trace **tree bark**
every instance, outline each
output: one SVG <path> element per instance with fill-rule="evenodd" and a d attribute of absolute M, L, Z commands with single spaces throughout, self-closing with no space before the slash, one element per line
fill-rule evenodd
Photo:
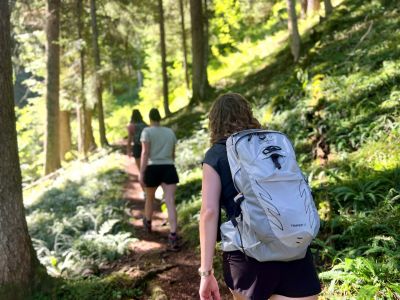
<path fill-rule="evenodd" d="M 108 142 L 106 138 L 105 126 L 104 119 L 104 114 L 102 96 L 102 84 L 101 79 L 99 73 L 101 66 L 100 53 L 98 45 L 98 30 L 97 26 L 96 5 L 95 0 L 90 0 L 91 10 L 90 8 L 91 13 L 92 39 L 96 73 L 95 71 L 95 81 L 97 104 L 99 125 L 100 143 L 102 147 L 108 146 Z"/>
<path fill-rule="evenodd" d="M 72 146 L 71 139 L 70 116 L 70 112 L 68 111 L 60 111 L 60 134 L 59 132 L 60 138 L 60 157 L 63 161 L 65 157 L 65 154 L 71 150 L 71 144 Z"/>
<path fill-rule="evenodd" d="M 307 8 L 308 0 L 300 0 L 301 8 L 301 18 L 304 19 L 307 17 Z"/>
<path fill-rule="evenodd" d="M 93 110 L 88 108 L 86 108 L 85 115 L 85 146 L 84 144 L 85 150 L 86 148 L 88 152 L 95 150 L 97 147 L 93 134 L 92 122 L 92 118 Z"/>
<path fill-rule="evenodd" d="M 206 84 L 208 81 L 207 74 L 207 70 L 204 65 L 204 54 L 205 56 L 204 45 L 205 41 L 204 34 L 203 13 L 202 4 L 202 0 L 190 0 L 191 23 L 192 41 L 192 96 L 191 103 L 195 103 L 204 100 L 207 88 Z"/>
<path fill-rule="evenodd" d="M 85 131 L 86 127 L 85 123 L 86 119 L 85 117 L 86 113 L 86 102 L 84 88 L 85 90 L 85 73 L 84 62 L 85 50 L 83 44 L 81 44 L 80 53 L 80 76 L 81 80 L 80 85 L 80 92 L 77 101 L 76 111 L 78 124 L 78 152 L 85 158 L 86 158 L 88 150 L 85 146 L 89 143 L 85 140 L 86 136 Z M 83 10 L 83 5 L 82 0 L 77 0 L 77 19 L 78 39 L 83 42 L 83 24 L 82 20 Z"/>
<path fill-rule="evenodd" d="M 300 54 L 301 42 L 299 33 L 298 29 L 297 18 L 295 7 L 295 0 L 287 0 L 288 20 L 288 27 L 290 39 L 291 51 L 295 62 L 297 62 L 299 58 Z"/>
<path fill-rule="evenodd" d="M 205 81 L 201 84 L 205 87 L 205 92 L 208 88 L 209 90 L 209 85 L 207 73 L 208 61 L 210 51 L 209 46 L 209 26 L 208 15 L 209 17 L 208 8 L 208 0 L 204 0 L 204 11 L 203 15 L 204 33 L 204 49 L 203 66 L 206 76 L 203 77 L 203 81 Z"/>
<path fill-rule="evenodd" d="M 14 107 L 12 73 L 10 27 L 10 17 L 8 0 L 0 1 L 0 114 L 0 151 L 1 155 L 0 164 L 0 299 L 29 299 L 34 282 L 38 280 L 38 271 L 40 267 L 34 252 L 28 232 L 23 203 L 22 192 L 22 181 L 18 153 L 16 122 Z"/>
<path fill-rule="evenodd" d="M 324 2 L 325 16 L 327 17 L 332 14 L 333 10 L 333 6 L 332 5 L 331 0 L 324 0 Z"/>
<path fill-rule="evenodd" d="M 159 19 L 160 35 L 160 43 L 161 53 L 162 67 L 163 89 L 163 100 L 165 115 L 169 116 L 171 113 L 169 109 L 169 104 L 168 93 L 169 95 L 168 86 L 168 77 L 167 73 L 166 54 L 165 32 L 164 23 L 164 17 L 163 2 L 162 0 L 158 0 Z"/>
<path fill-rule="evenodd" d="M 320 0 L 308 0 L 307 9 L 307 10 L 309 14 L 313 14 L 319 12 L 320 8 Z"/>
<path fill-rule="evenodd" d="M 47 7 L 48 13 L 46 26 L 47 44 L 47 67 L 46 90 L 46 101 L 47 115 L 46 124 L 45 147 L 45 175 L 53 172 L 61 167 L 59 151 L 59 98 L 60 76 L 60 55 L 59 38 L 60 16 L 60 0 L 48 0 Z"/>
<path fill-rule="evenodd" d="M 185 76 L 186 87 L 188 91 L 190 88 L 190 82 L 188 69 L 187 62 L 187 52 L 186 37 L 185 24 L 184 13 L 183 0 L 179 0 L 179 7 L 181 18 L 181 37 L 182 41 L 183 59 L 183 63 L 185 75 Z"/>

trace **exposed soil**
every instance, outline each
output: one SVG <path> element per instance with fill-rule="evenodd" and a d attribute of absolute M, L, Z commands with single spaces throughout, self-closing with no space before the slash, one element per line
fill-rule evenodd
<path fill-rule="evenodd" d="M 179 252 L 173 252 L 167 251 L 167 239 L 169 230 L 167 222 L 167 215 L 161 211 L 161 200 L 156 200 L 154 204 L 154 214 L 152 226 L 152 234 L 145 233 L 143 229 L 142 218 L 144 203 L 143 193 L 140 185 L 138 182 L 138 171 L 135 164 L 134 159 L 126 158 L 126 170 L 129 176 L 129 179 L 124 188 L 124 197 L 129 203 L 130 222 L 134 228 L 138 242 L 132 244 L 130 254 L 115 262 L 103 268 L 103 273 L 120 272 L 127 273 L 130 277 L 139 278 L 146 288 L 143 295 L 134 299 L 169 299 L 173 300 L 188 299 L 199 299 L 198 290 L 200 279 L 197 272 L 200 263 L 199 254 L 193 249 L 184 244 Z M 222 299 L 231 299 L 230 293 L 225 286 L 221 283 L 220 290 Z M 158 297 L 154 297 L 154 290 L 157 290 Z"/>

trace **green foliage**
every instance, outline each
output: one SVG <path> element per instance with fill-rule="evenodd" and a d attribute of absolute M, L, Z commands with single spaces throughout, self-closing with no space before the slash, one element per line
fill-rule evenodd
<path fill-rule="evenodd" d="M 218 0 L 213 2 L 213 9 L 214 17 L 212 20 L 211 28 L 213 29 L 213 33 L 218 42 L 212 49 L 213 54 L 217 56 L 221 54 L 224 55 L 229 52 L 235 49 L 234 33 L 239 31 L 240 27 L 240 19 L 242 19 L 240 12 L 240 5 L 238 1 L 228 0 Z"/>
<path fill-rule="evenodd" d="M 176 163 L 177 168 L 180 175 L 180 183 L 176 195 L 176 201 L 178 204 L 179 222 L 181 225 L 181 230 L 185 240 L 189 245 L 194 246 L 198 245 L 199 239 L 198 225 L 199 217 L 199 212 L 201 204 L 201 196 L 200 198 L 202 170 L 201 169 L 201 163 L 204 157 L 205 151 L 208 147 L 208 133 L 202 128 L 196 132 L 190 137 L 180 140 L 176 149 L 177 156 Z M 204 124 L 204 120 L 200 124 Z"/>
<path fill-rule="evenodd" d="M 81 299 L 86 300 L 97 299 L 102 300 L 135 299 L 143 295 L 141 288 L 132 288 L 133 280 L 126 275 L 122 274 L 114 274 L 103 278 L 91 277 L 83 280 L 79 279 L 72 280 L 72 279 L 60 281 L 57 287 L 52 292 L 48 294 L 41 292 L 36 293 L 33 298 L 35 300 L 48 300 L 52 299 L 73 300 Z"/>
<path fill-rule="evenodd" d="M 26 209 L 28 226 L 38 257 L 50 274 L 58 276 L 60 275 L 68 277 L 80 276 L 82 272 L 97 273 L 98 266 L 102 263 L 114 260 L 127 253 L 129 244 L 135 241 L 127 225 L 127 217 L 124 211 L 126 203 L 122 199 L 121 185 L 126 179 L 126 174 L 120 171 L 120 157 L 114 154 L 90 163 L 78 163 L 66 170 L 62 177 L 53 182 L 49 182 L 45 191 L 36 193 L 31 192 L 31 196 L 26 198 L 27 205 Z"/>
<path fill-rule="evenodd" d="M 179 221 L 183 237 L 188 244 L 192 246 L 197 246 L 199 241 L 198 223 L 199 219 L 199 214 L 201 203 L 200 190 L 201 192 L 201 169 L 197 167 L 188 171 L 180 174 L 180 183 L 176 195 L 177 208 L 179 216 Z"/>
<path fill-rule="evenodd" d="M 44 149 L 43 141 L 44 137 L 43 131 L 44 125 L 44 106 L 39 99 L 36 100 L 31 100 L 25 107 L 16 109 L 17 122 L 16 126 L 18 134 L 18 144 L 21 170 L 23 177 L 23 182 L 26 184 L 38 179 L 43 173 L 44 157 L 43 153 Z"/>
<path fill-rule="evenodd" d="M 321 279 L 330 280 L 330 283 L 327 291 L 326 296 L 343 296 L 348 297 L 351 295 L 357 295 L 355 299 L 395 299 L 400 291 L 400 286 L 397 281 L 392 281 L 388 278 L 388 274 L 395 271 L 384 264 L 381 264 L 369 259 L 361 257 L 357 257 L 356 259 L 347 258 L 343 261 L 333 267 L 331 271 L 320 274 Z"/>
<path fill-rule="evenodd" d="M 357 182 L 352 181 L 349 185 L 340 186 L 336 187 L 332 190 L 333 197 L 340 208 L 347 207 L 352 207 L 352 210 L 356 212 L 363 209 L 375 206 L 381 202 L 385 199 L 385 191 L 387 190 L 389 181 L 384 177 L 382 178 L 375 178 L 368 180 L 361 180 Z"/>
<path fill-rule="evenodd" d="M 196 195 L 195 194 L 189 199 L 181 203 L 178 207 L 179 221 L 182 225 L 181 231 L 185 241 L 187 242 L 189 246 L 198 246 L 199 242 L 199 231 L 198 227 L 199 217 L 199 213 L 201 205 L 201 199 L 198 190 Z"/>
<path fill-rule="evenodd" d="M 162 91 L 161 68 L 159 48 L 159 29 L 157 7 L 154 2 L 98 1 L 97 14 L 101 60 L 101 67 L 97 72 L 102 80 L 106 131 L 109 142 L 115 143 L 126 137 L 126 125 L 132 108 L 140 108 L 146 120 L 148 111 L 152 107 L 158 107 L 162 113 Z M 45 9 L 44 2 L 32 1 L 28 4 L 16 2 L 13 9 L 12 26 L 15 48 L 13 60 L 19 85 L 25 86 L 28 90 L 27 99 L 15 99 L 19 104 L 30 103 L 19 111 L 18 121 L 22 129 L 19 138 L 23 180 L 27 184 L 37 180 L 41 175 L 43 163 L 42 157 L 44 138 L 44 104 L 46 68 L 45 61 L 45 48 L 46 40 L 43 13 Z M 72 140 L 75 151 L 77 146 L 77 130 L 75 110 L 84 97 L 88 109 L 96 108 L 96 98 L 93 79 L 95 73 L 89 6 L 87 2 L 83 2 L 82 25 L 82 38 L 78 36 L 76 4 L 63 1 L 61 9 L 61 32 L 60 107 L 71 111 Z M 264 39 L 263 25 L 270 15 L 273 3 L 220 0 L 215 2 L 209 2 L 208 13 L 209 18 L 210 46 L 225 53 L 237 48 L 242 50 L 249 46 L 249 42 L 241 43 L 249 37 L 253 40 L 260 40 Z M 169 78 L 170 104 L 171 111 L 178 111 L 188 104 L 190 96 L 185 84 L 179 10 L 177 1 L 166 0 L 164 4 L 167 48 L 167 66 Z M 190 63 L 190 16 L 188 3 L 184 1 L 184 11 L 188 53 L 188 60 Z M 82 50 L 84 55 L 84 86 L 82 91 L 81 65 L 80 56 Z M 93 126 L 95 139 L 98 140 L 97 115 L 94 109 Z M 178 135 L 185 135 L 184 130 L 178 127 Z M 197 120 L 200 115 L 197 111 L 194 116 Z M 191 66 L 189 62 L 189 75 Z M 243 61 L 244 66 L 248 61 Z"/>
<path fill-rule="evenodd" d="M 209 146 L 208 138 L 208 134 L 205 129 L 201 129 L 195 132 L 191 138 L 181 139 L 178 143 L 176 147 L 176 153 L 180 153 L 179 154 L 176 159 L 176 164 L 179 170 L 183 172 L 201 166 L 201 163 L 204 157 L 205 151 Z"/>
<path fill-rule="evenodd" d="M 128 136 L 127 125 L 129 124 L 132 111 L 132 106 L 128 105 L 120 106 L 114 105 L 110 105 L 107 109 L 109 112 L 105 120 L 106 127 L 107 137 L 110 143 L 117 144 L 122 140 Z M 111 99 L 106 99 L 109 100 Z"/>

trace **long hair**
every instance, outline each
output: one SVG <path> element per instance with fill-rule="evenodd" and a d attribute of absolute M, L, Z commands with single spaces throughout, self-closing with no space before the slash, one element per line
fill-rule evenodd
<path fill-rule="evenodd" d="M 227 137 L 235 132 L 248 129 L 261 128 L 261 126 L 257 119 L 254 118 L 249 102 L 242 96 L 236 93 L 228 93 L 220 96 L 215 100 L 209 113 L 209 119 L 210 141 L 212 145 L 221 139 Z"/>
<path fill-rule="evenodd" d="M 143 119 L 141 114 L 139 110 L 138 109 L 134 109 L 132 112 L 131 118 L 130 122 L 133 123 L 138 123 L 143 122 Z"/>

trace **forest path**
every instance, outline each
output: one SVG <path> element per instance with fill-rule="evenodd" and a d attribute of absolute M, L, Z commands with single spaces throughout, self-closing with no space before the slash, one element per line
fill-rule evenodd
<path fill-rule="evenodd" d="M 200 278 L 196 272 L 200 264 L 199 254 L 194 249 L 183 244 L 182 249 L 178 252 L 171 252 L 167 250 L 168 225 L 166 225 L 167 215 L 161 211 L 161 201 L 156 200 L 154 204 L 153 231 L 149 234 L 144 232 L 142 221 L 144 202 L 142 189 L 138 181 L 138 171 L 133 158 L 125 158 L 125 169 L 129 177 L 128 181 L 124 184 L 124 197 L 128 202 L 130 222 L 134 228 L 136 238 L 138 238 L 138 242 L 132 244 L 130 254 L 115 262 L 109 265 L 105 273 L 118 272 L 122 272 L 133 278 L 139 279 L 137 282 L 145 283 L 147 287 L 143 295 L 135 299 L 145 300 L 146 299 L 167 299 L 174 300 L 199 299 L 198 290 Z M 229 292 L 225 287 L 221 287 L 222 299 L 230 299 Z"/>

